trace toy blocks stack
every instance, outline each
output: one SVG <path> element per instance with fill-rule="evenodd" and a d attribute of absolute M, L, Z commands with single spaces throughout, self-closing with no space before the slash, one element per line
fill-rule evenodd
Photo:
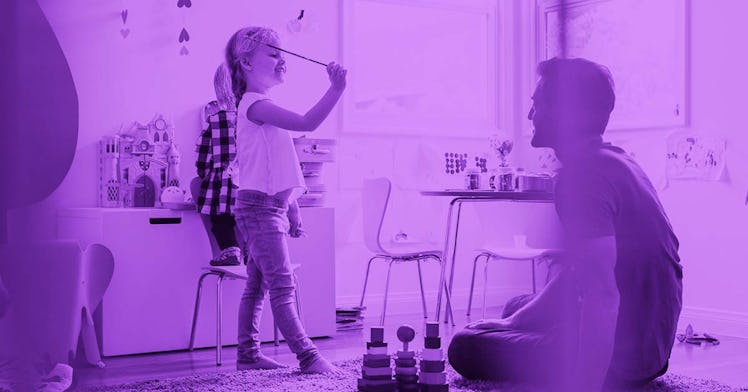
<path fill-rule="evenodd" d="M 370 342 L 367 342 L 367 352 L 363 357 L 362 376 L 358 381 L 358 391 L 363 392 L 397 392 L 396 384 L 392 377 L 391 359 L 387 352 L 387 343 L 384 342 L 384 327 L 371 327 Z"/>
<path fill-rule="evenodd" d="M 403 344 L 403 349 L 396 352 L 395 365 L 395 376 L 398 388 L 398 392 L 419 392 L 417 368 L 416 367 L 416 359 L 415 352 L 408 349 L 408 345 L 415 337 L 415 331 L 410 325 L 403 325 L 397 329 L 397 337 Z"/>
<path fill-rule="evenodd" d="M 446 380 L 446 363 L 441 345 L 441 339 L 439 335 L 439 322 L 426 322 L 426 335 L 424 339 L 424 348 L 421 355 L 419 381 L 420 389 L 421 392 L 448 392 L 449 386 Z"/>

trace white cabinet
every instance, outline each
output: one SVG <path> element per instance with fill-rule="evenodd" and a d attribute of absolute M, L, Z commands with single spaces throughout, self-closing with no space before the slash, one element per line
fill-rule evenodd
<path fill-rule="evenodd" d="M 58 237 L 62 239 L 78 239 L 82 246 L 97 242 L 107 246 L 113 253 L 115 260 L 114 276 L 102 302 L 100 326 L 103 355 L 108 356 L 187 349 L 198 278 L 211 257 L 210 248 L 206 232 L 197 212 L 142 208 L 77 208 L 60 210 L 58 214 Z M 297 273 L 301 295 L 303 323 L 310 337 L 331 336 L 335 331 L 334 252 L 334 209 L 325 207 L 301 209 L 305 229 L 310 236 L 300 239 L 289 239 L 289 249 L 293 263 L 302 264 Z M 213 276 L 204 280 L 200 312 L 196 336 L 196 347 L 215 346 L 215 333 L 216 285 Z M 225 280 L 223 284 L 223 297 L 222 339 L 224 345 L 236 344 L 238 305 L 245 282 L 241 280 Z M 265 303 L 260 339 L 267 341 L 273 340 L 272 317 L 269 302 Z"/>

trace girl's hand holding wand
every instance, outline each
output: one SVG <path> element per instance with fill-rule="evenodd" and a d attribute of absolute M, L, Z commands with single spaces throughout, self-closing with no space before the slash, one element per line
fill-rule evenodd
<path fill-rule="evenodd" d="M 346 83 L 347 70 L 340 65 L 334 62 L 330 62 L 327 66 L 327 71 L 331 84 L 331 88 L 335 89 L 339 91 L 343 91 L 346 87 Z"/>

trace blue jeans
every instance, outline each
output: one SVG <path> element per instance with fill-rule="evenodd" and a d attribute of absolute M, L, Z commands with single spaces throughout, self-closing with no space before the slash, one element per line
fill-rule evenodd
<path fill-rule="evenodd" d="M 288 202 L 257 191 L 239 190 L 234 213 L 237 225 L 247 245 L 247 251 L 250 256 L 247 265 L 248 279 L 239 307 L 238 334 L 238 352 L 237 361 L 242 362 L 255 362 L 260 355 L 259 326 L 265 295 L 269 293 L 271 308 L 275 322 L 292 352 L 295 353 L 303 369 L 319 357 L 318 350 L 307 335 L 300 321 L 295 304 L 295 286 L 286 239 L 289 231 L 289 222 L 287 216 Z"/>

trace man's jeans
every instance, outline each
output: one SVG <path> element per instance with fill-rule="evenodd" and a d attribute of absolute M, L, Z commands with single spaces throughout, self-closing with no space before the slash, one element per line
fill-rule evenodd
<path fill-rule="evenodd" d="M 261 192 L 244 190 L 239 191 L 234 212 L 238 228 L 246 241 L 249 260 L 247 265 L 248 279 L 239 307 L 238 350 L 238 362 L 255 362 L 259 355 L 259 326 L 265 294 L 269 292 L 271 309 L 276 323 L 292 352 L 296 354 L 303 368 L 314 360 L 319 355 L 315 346 L 307 335 L 300 321 L 295 305 L 295 286 L 286 239 L 289 228 L 289 222 L 287 216 L 288 204 L 286 200 L 278 199 Z"/>

